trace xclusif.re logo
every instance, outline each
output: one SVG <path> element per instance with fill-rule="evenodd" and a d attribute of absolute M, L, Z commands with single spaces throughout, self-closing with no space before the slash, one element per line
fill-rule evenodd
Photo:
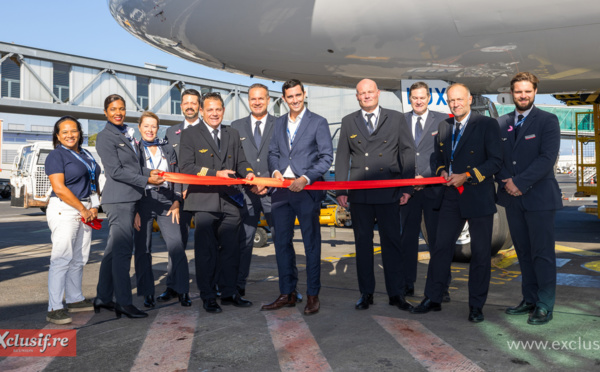
<path fill-rule="evenodd" d="M 16 329 L 10 330 L 4 329 L 0 329 L 0 357 L 72 357 L 76 356 L 76 330 L 62 330 L 40 329 L 36 330 L 26 329 Z"/>

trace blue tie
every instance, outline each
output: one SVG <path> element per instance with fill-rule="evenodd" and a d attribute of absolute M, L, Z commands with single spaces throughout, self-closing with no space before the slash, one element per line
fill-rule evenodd
<path fill-rule="evenodd" d="M 373 122 L 372 121 L 372 117 L 375 115 L 372 113 L 368 113 L 366 114 L 367 118 L 367 128 L 369 132 L 369 134 L 372 134 L 374 130 Z"/>
<path fill-rule="evenodd" d="M 255 143 L 257 148 L 259 148 L 261 143 L 261 134 L 260 127 L 261 121 L 257 121 L 255 125 L 254 136 Z"/>
<path fill-rule="evenodd" d="M 422 118 L 418 116 L 415 129 L 415 143 L 418 144 L 421 138 L 423 130 L 422 124 L 421 122 Z"/>

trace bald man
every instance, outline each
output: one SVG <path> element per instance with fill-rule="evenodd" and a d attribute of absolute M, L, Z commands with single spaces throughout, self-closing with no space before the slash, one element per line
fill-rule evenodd
<path fill-rule="evenodd" d="M 356 96 L 361 109 L 343 118 L 335 163 L 336 181 L 378 180 L 414 178 L 415 166 L 414 152 L 411 145 L 412 137 L 403 114 L 379 107 L 379 89 L 373 80 L 364 79 L 358 83 Z M 363 190 L 342 190 L 337 192 L 337 199 L 341 206 L 346 208 L 350 205 L 355 238 L 357 273 L 361 295 L 355 306 L 356 310 L 365 310 L 372 304 L 375 287 L 373 246 L 374 226 L 377 221 L 380 238 L 385 280 L 390 305 L 396 306 L 402 310 L 409 310 L 413 307 L 404 299 L 404 287 L 401 260 L 400 234 L 401 228 L 399 209 L 401 204 L 406 204 L 413 191 L 412 187 Z"/>

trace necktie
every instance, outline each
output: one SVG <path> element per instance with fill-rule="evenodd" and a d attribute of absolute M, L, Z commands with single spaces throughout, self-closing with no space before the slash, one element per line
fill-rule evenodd
<path fill-rule="evenodd" d="M 423 129 L 421 121 L 422 119 L 421 117 L 417 117 L 417 120 L 415 128 L 415 143 L 418 144 L 420 140 L 422 135 Z"/>
<path fill-rule="evenodd" d="M 522 121 L 524 117 L 523 115 L 518 115 L 517 119 L 517 123 L 515 126 L 515 140 L 518 138 L 518 134 L 520 129 L 522 126 Z"/>
<path fill-rule="evenodd" d="M 369 134 L 372 134 L 374 130 L 374 128 L 373 124 L 372 119 L 374 115 L 373 113 L 368 113 L 366 114 L 367 118 L 367 128 L 369 132 Z"/>
<path fill-rule="evenodd" d="M 216 143 L 219 150 L 220 153 L 220 140 L 218 136 L 218 130 L 216 129 L 213 130 L 213 135 L 215 142 Z"/>
<path fill-rule="evenodd" d="M 260 147 L 261 141 L 261 134 L 260 127 L 261 121 L 257 121 L 256 124 L 254 132 L 254 138 L 257 148 Z"/>
<path fill-rule="evenodd" d="M 459 139 L 460 127 L 461 123 L 460 122 L 456 122 L 455 124 L 454 135 L 454 141 L 453 146 L 454 144 L 455 146 Z"/>

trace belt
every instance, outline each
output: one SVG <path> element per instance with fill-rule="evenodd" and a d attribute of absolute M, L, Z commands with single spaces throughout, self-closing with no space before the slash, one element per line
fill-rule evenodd
<path fill-rule="evenodd" d="M 86 198 L 78 199 L 82 202 L 89 202 L 92 200 L 90 199 L 92 198 L 88 197 Z"/>
<path fill-rule="evenodd" d="M 147 188 L 147 190 L 157 191 L 161 191 L 161 189 L 165 189 L 166 191 L 167 187 L 149 187 L 151 188 Z"/>

